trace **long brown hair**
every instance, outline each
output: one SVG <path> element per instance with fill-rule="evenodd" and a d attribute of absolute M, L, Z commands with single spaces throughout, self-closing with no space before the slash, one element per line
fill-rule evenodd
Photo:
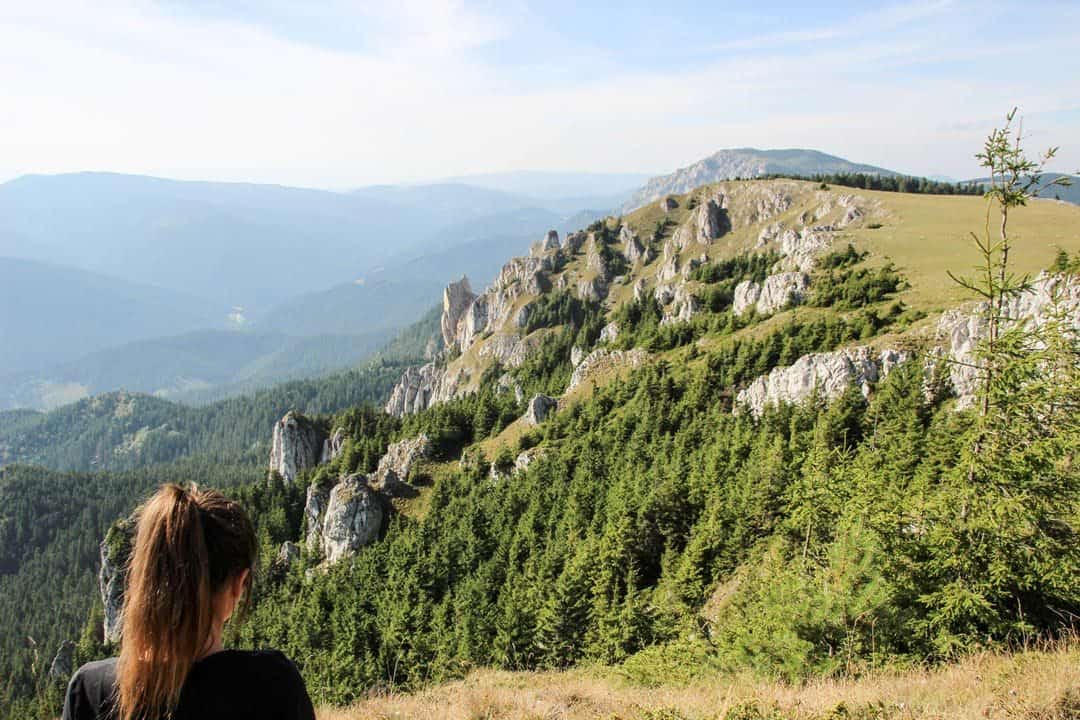
<path fill-rule="evenodd" d="M 138 512 L 137 530 L 128 570 L 123 612 L 120 656 L 118 666 L 118 708 L 120 720 L 143 720 L 170 716 L 176 708 L 184 682 L 194 663 L 206 652 L 214 620 L 214 597 L 232 579 L 255 566 L 258 545 L 252 525 L 244 509 L 218 492 L 170 484 L 162 486 Z M 251 577 L 249 572 L 244 595 L 249 596 Z"/>

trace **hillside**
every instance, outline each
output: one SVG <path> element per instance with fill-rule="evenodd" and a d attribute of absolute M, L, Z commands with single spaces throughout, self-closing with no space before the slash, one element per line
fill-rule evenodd
<path fill-rule="evenodd" d="M 929 356 L 968 361 L 984 330 L 943 272 L 975 261 L 964 233 L 985 221 L 981 198 L 879 193 L 777 179 L 716 183 L 567 235 L 544 234 L 481 292 L 462 280 L 445 287 L 438 324 L 444 349 L 426 364 L 374 364 L 358 406 L 335 411 L 321 394 L 264 395 L 256 413 L 250 398 L 211 408 L 198 425 L 203 446 L 187 444 L 173 457 L 270 468 L 269 479 L 234 490 L 255 513 L 262 546 L 260 577 L 249 622 L 230 628 L 230 644 L 277 647 L 295 658 L 318 704 L 340 706 L 360 701 L 359 712 L 414 712 L 410 699 L 378 705 L 374 698 L 461 678 L 476 670 L 556 671 L 584 664 L 641 683 L 697 682 L 694 698 L 732 677 L 781 678 L 791 685 L 864 676 L 1013 647 L 1018 638 L 1053 638 L 1069 630 L 1061 619 L 1080 614 L 1080 497 L 1071 453 L 1077 440 L 1080 207 L 1034 202 L 1013 217 L 1015 269 L 1031 273 L 1053 268 L 1009 306 L 1048 342 L 1020 347 L 1046 364 L 1021 363 L 1001 379 L 1013 401 L 994 406 L 993 421 L 1011 429 L 984 460 L 968 461 L 979 430 L 972 377 L 961 364 L 916 362 Z M 120 401 L 95 421 L 87 404 L 44 416 L 12 414 L 20 459 L 62 465 L 102 446 L 119 468 L 127 412 Z M 58 568 L 46 583 L 31 570 L 62 556 L 60 543 L 44 535 L 0 589 L 22 602 L 69 578 Z M 62 626 L 46 630 L 50 642 L 79 634 L 69 619 L 87 612 L 78 660 L 102 655 L 101 620 L 80 597 Z M 673 698 L 642 717 L 699 717 L 700 705 Z M 28 527 L 27 480 L 12 491 L 13 527 Z M 795 702 L 783 695 L 780 710 L 750 706 L 741 717 L 782 716 Z M 95 525 L 81 522 L 62 542 L 91 544 Z M 1063 699 L 1056 690 L 1023 696 L 1043 708 Z M 27 704 L 25 670 L 8 692 Z M 123 561 L 124 545 L 105 542 L 110 564 Z M 487 704 L 477 714 L 496 717 L 518 706 Z M 837 714 L 836 705 L 823 700 L 806 711 Z M 1044 672 L 1059 673 L 1068 660 L 1048 660 Z M 1054 295 L 1062 297 L 1064 325 L 1055 319 Z M 71 437 L 75 443 L 59 456 L 54 441 Z M 501 698 L 498 679 L 482 696 Z M 382 411 L 367 403 L 390 395 Z M 754 684 L 749 694 L 777 692 Z"/>
<path fill-rule="evenodd" d="M 809 176 L 818 174 L 859 173 L 882 175 L 896 175 L 892 171 L 868 165 L 856 163 L 818 151 L 805 149 L 788 149 L 760 150 L 753 147 L 721 150 L 691 165 L 662 176 L 653 177 L 632 195 L 623 206 L 622 212 L 628 212 L 667 195 L 682 194 L 706 184 L 738 178 L 752 178 L 766 175 Z"/>
<path fill-rule="evenodd" d="M 4 338 L 4 349 L 0 356 L 0 376 L 70 361 L 84 354 L 144 337 L 176 334 L 202 328 L 224 328 L 227 322 L 226 309 L 180 292 L 123 280 L 115 277 L 42 262 L 0 257 L 0 337 Z"/>

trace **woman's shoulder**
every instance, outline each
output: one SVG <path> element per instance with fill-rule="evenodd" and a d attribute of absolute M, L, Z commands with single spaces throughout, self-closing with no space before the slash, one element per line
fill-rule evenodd
<path fill-rule="evenodd" d="M 64 718 L 80 719 L 104 716 L 105 711 L 113 701 L 116 678 L 116 657 L 87 663 L 81 666 L 73 675 L 69 683 L 65 703 Z"/>
<path fill-rule="evenodd" d="M 266 649 L 264 650 L 225 650 L 202 660 L 199 664 L 209 669 L 214 666 L 226 665 L 263 678 L 296 679 L 300 677 L 295 664 L 283 653 L 277 650 Z"/>

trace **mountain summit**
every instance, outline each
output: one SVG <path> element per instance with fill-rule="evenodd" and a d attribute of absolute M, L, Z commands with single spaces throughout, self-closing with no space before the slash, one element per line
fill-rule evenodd
<path fill-rule="evenodd" d="M 839 157 L 808 149 L 785 149 L 763 150 L 752 148 L 738 148 L 721 150 L 693 164 L 666 175 L 654 177 L 632 195 L 622 208 L 624 214 L 669 194 L 683 194 L 703 185 L 738 178 L 751 178 L 766 175 L 788 175 L 807 176 L 831 173 L 861 173 L 890 176 L 898 174 L 884 168 L 852 162 Z"/>

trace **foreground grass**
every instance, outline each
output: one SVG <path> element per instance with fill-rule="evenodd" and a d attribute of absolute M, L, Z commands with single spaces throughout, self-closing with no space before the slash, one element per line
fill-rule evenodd
<path fill-rule="evenodd" d="M 1051 651 L 976 655 L 957 664 L 930 669 L 875 673 L 855 680 L 823 680 L 795 686 L 741 676 L 721 675 L 679 686 L 644 687 L 627 682 L 612 671 L 594 670 L 542 673 L 476 672 L 465 679 L 413 694 L 377 696 L 347 708 L 321 708 L 319 720 L 402 720 L 444 718 L 451 720 L 602 719 L 609 720 L 817 720 L 833 719 L 916 720 L 942 719 L 1070 720 L 1080 718 L 1080 646 L 1074 644 Z"/>

